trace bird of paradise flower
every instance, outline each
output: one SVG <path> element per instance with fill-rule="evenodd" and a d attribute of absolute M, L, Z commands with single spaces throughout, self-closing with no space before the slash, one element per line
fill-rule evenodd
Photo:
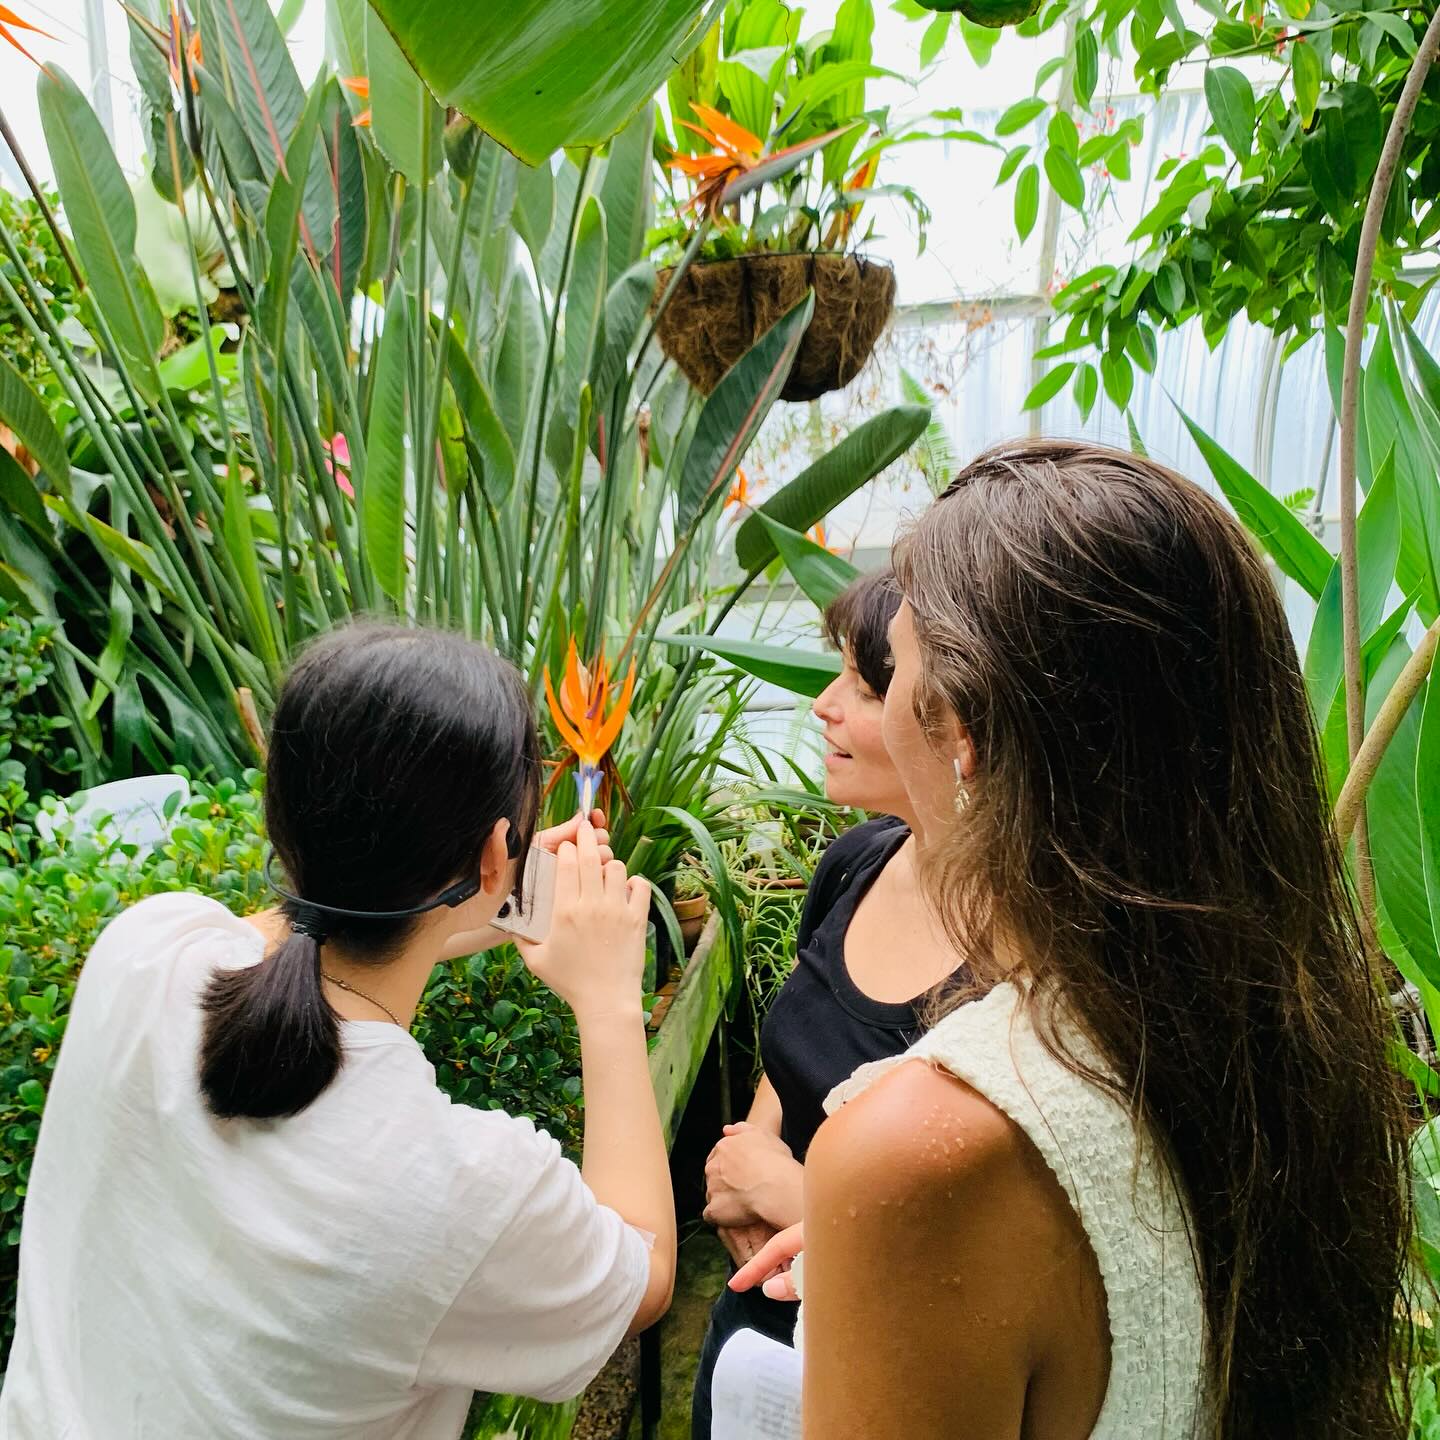
<path fill-rule="evenodd" d="M 352 126 L 362 128 L 370 128 L 372 123 L 372 111 L 370 107 L 370 82 L 368 76 L 355 76 L 342 78 L 341 83 L 365 103 L 366 108 L 353 119 Z"/>
<path fill-rule="evenodd" d="M 711 106 L 692 101 L 692 111 L 704 124 L 678 121 L 712 146 L 711 153 L 692 156 L 673 151 L 669 166 L 700 182 L 688 207 L 715 216 L 721 206 L 795 168 L 799 163 L 854 126 L 842 126 L 817 137 L 768 153 L 760 137 Z"/>
<path fill-rule="evenodd" d="M 181 52 L 183 48 L 188 63 L 189 81 L 192 93 L 199 94 L 199 79 L 195 68 L 204 64 L 204 59 L 201 35 L 198 29 L 190 29 L 188 44 L 184 38 L 187 27 L 177 0 L 171 0 L 170 13 L 170 30 L 168 38 L 168 60 L 172 81 L 178 89 L 182 84 Z"/>
<path fill-rule="evenodd" d="M 42 64 L 25 47 L 23 43 L 11 32 L 15 29 L 25 30 L 52 40 L 57 37 L 24 19 L 6 6 L 0 3 L 0 37 L 27 58 L 37 65 Z"/>
<path fill-rule="evenodd" d="M 602 780 L 613 782 L 628 807 L 628 799 L 617 765 L 609 752 L 619 736 L 629 710 L 635 683 L 635 663 L 632 659 L 617 702 L 607 713 L 613 684 L 603 649 L 589 667 L 581 665 L 573 635 L 568 648 L 565 673 L 558 698 L 547 665 L 544 674 L 546 697 L 558 733 L 571 752 L 560 765 L 546 790 L 547 796 L 570 766 L 575 766 L 579 813 L 588 814 L 594 809 Z"/>

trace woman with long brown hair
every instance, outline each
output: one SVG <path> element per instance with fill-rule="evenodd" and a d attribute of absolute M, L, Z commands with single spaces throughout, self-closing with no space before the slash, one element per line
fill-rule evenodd
<path fill-rule="evenodd" d="M 975 460 L 898 545 L 894 564 L 905 600 L 891 629 L 896 673 L 886 700 L 885 738 L 926 832 L 926 889 L 976 982 L 907 1057 L 862 1070 L 834 1096 L 805 1168 L 805 1433 L 828 1437 L 1062 1440 L 1372 1440 L 1403 1435 L 1391 1350 L 1408 1237 L 1404 1109 L 1384 1056 L 1388 1018 L 1367 966 L 1342 859 L 1329 822 L 1316 734 L 1286 617 L 1260 556 L 1233 518 L 1198 487 L 1143 457 L 1058 440 L 1004 446 Z M 761 1280 L 798 1241 L 781 1235 L 736 1282 Z"/>

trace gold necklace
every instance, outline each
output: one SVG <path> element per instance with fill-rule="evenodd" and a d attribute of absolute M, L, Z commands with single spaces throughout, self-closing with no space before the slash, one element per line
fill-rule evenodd
<path fill-rule="evenodd" d="M 322 978 L 341 989 L 350 993 L 378 1008 L 384 1012 L 394 1024 L 402 1029 L 406 1028 L 395 1014 L 387 1005 L 344 980 L 322 971 Z"/>

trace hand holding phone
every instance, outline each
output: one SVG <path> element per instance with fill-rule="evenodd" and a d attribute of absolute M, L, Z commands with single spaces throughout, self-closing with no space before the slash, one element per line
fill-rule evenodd
<path fill-rule="evenodd" d="M 516 936 L 526 967 L 581 1014 L 617 1016 L 631 1010 L 639 1014 L 650 891 L 647 881 L 629 878 L 623 862 L 604 859 L 594 826 L 582 822 L 574 842 L 562 842 L 555 860 L 550 922 L 542 940 Z"/>
<path fill-rule="evenodd" d="M 537 942 L 543 940 L 549 931 L 554 902 L 557 867 L 557 857 L 548 850 L 532 846 L 521 869 L 516 891 L 492 922 L 495 928 L 519 938 Z"/>

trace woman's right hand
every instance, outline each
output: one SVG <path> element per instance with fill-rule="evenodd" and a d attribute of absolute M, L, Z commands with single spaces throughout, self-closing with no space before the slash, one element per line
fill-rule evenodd
<path fill-rule="evenodd" d="M 760 1284 L 764 1295 L 774 1300 L 798 1301 L 801 1297 L 799 1285 L 799 1272 L 796 1268 L 804 1248 L 804 1228 L 802 1222 L 780 1231 L 750 1260 L 738 1270 L 728 1283 L 731 1291 L 744 1292 Z"/>
<path fill-rule="evenodd" d="M 549 930 L 542 941 L 517 940 L 518 949 L 531 972 L 570 1005 L 579 1017 L 640 1015 L 650 888 L 646 880 L 628 877 L 623 861 L 604 859 L 595 827 L 587 819 L 580 824 L 574 840 L 558 845 L 554 903 Z"/>

